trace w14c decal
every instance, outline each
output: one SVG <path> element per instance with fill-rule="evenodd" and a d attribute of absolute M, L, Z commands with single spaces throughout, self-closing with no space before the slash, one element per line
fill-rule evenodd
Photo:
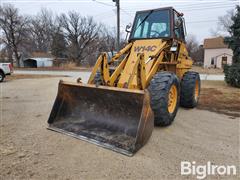
<path fill-rule="evenodd" d="M 156 50 L 157 46 L 153 45 L 155 46 L 138 46 L 134 47 L 134 52 L 140 52 L 149 51 L 147 52 L 151 51 L 152 52 Z"/>

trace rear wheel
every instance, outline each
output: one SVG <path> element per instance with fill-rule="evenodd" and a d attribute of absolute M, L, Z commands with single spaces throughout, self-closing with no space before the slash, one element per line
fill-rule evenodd
<path fill-rule="evenodd" d="M 181 87 L 180 104 L 181 106 L 187 108 L 193 108 L 197 106 L 199 98 L 200 93 L 201 83 L 199 73 L 190 71 L 189 71 L 185 73 L 181 82 Z"/>
<path fill-rule="evenodd" d="M 173 121 L 177 113 L 179 105 L 179 81 L 177 77 L 174 73 L 168 72 L 158 72 L 153 78 L 150 83 L 149 88 L 148 87 L 151 97 L 151 107 L 154 113 L 154 121 L 156 126 L 166 126 L 170 125 Z"/>
<path fill-rule="evenodd" d="M 0 82 L 4 82 L 3 81 L 5 77 L 4 73 L 1 71 L 0 72 Z"/>

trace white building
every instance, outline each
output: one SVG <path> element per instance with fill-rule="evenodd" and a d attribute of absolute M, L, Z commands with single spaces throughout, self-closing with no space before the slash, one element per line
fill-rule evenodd
<path fill-rule="evenodd" d="M 49 67 L 53 66 L 53 63 L 54 57 L 50 54 L 43 52 L 33 52 L 31 57 L 24 59 L 23 60 L 23 66 L 25 67 L 32 68 L 45 67 Z"/>
<path fill-rule="evenodd" d="M 24 63 L 24 67 L 34 68 L 41 67 L 52 67 L 53 65 L 53 58 L 28 58 L 24 60 L 23 63 Z"/>
<path fill-rule="evenodd" d="M 224 44 L 224 38 L 222 37 L 218 37 L 216 38 L 205 39 L 204 42 L 204 67 L 207 68 L 223 68 L 223 65 L 226 64 L 232 64 L 232 60 L 233 52 L 231 49 L 230 50 L 226 44 Z"/>

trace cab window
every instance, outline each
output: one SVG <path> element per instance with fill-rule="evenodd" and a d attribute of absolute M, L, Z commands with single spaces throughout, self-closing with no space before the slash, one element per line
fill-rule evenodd
<path fill-rule="evenodd" d="M 135 23 L 134 24 L 132 33 L 130 38 L 134 39 L 135 38 L 139 39 L 144 38 L 155 38 L 166 37 L 170 37 L 170 19 L 169 10 L 158 10 L 160 11 L 155 11 L 141 12 L 136 15 Z"/>
<path fill-rule="evenodd" d="M 176 38 L 184 41 L 185 39 L 184 31 L 183 27 L 183 23 L 184 23 L 182 18 L 181 18 L 177 15 L 178 14 L 174 12 L 174 34 Z"/>

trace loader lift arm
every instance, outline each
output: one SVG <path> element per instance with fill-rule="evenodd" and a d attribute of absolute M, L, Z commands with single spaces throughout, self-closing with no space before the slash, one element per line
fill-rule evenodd
<path fill-rule="evenodd" d="M 134 65 L 129 67 L 126 67 L 126 63 L 128 59 L 131 52 L 131 49 L 133 44 L 131 43 L 130 43 L 123 49 L 113 57 L 109 63 L 107 61 L 107 55 L 106 53 L 102 53 L 99 57 L 93 69 L 87 84 L 94 84 L 94 78 L 96 75 L 97 71 L 100 71 L 102 76 L 103 83 L 102 85 L 110 86 L 114 86 L 115 83 L 118 77 L 121 76 L 121 72 L 126 68 L 130 70 L 131 72 L 129 78 L 126 84 L 124 84 L 125 86 L 116 83 L 116 87 L 132 88 L 131 87 L 132 83 L 135 76 L 137 77 L 137 84 L 138 88 L 142 90 L 146 88 L 149 84 L 150 81 L 153 76 L 157 71 L 158 70 L 160 65 L 163 64 L 163 60 L 165 52 L 164 51 L 170 46 L 166 44 L 168 43 L 164 41 L 161 45 L 161 46 L 157 52 L 153 55 L 149 57 L 148 58 L 145 62 L 144 53 L 137 53 L 137 57 L 135 61 L 133 61 Z M 122 55 L 126 55 L 125 56 L 118 66 L 115 69 L 115 70 L 110 77 L 109 66 L 109 65 L 118 60 Z M 146 70 L 146 66 L 149 66 L 148 70 Z"/>

